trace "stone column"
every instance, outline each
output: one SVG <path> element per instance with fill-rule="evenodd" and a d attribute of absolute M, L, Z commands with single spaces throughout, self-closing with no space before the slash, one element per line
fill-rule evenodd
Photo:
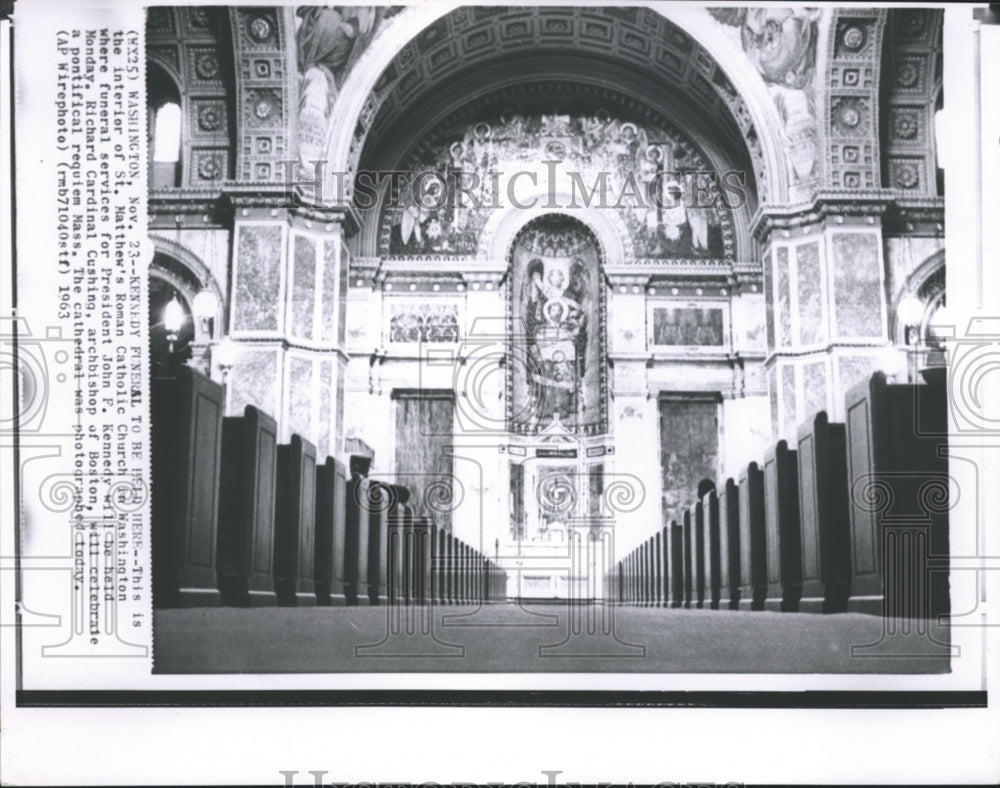
<path fill-rule="evenodd" d="M 630 512 L 615 512 L 614 537 L 616 551 L 649 536 L 661 522 L 659 438 L 657 399 L 650 394 L 647 371 L 648 357 L 646 341 L 646 278 L 633 278 L 617 275 L 612 277 L 607 295 L 609 320 L 608 329 L 608 360 L 612 367 L 608 374 L 609 397 L 609 426 L 614 442 L 615 453 L 606 464 L 605 472 L 609 478 L 639 479 L 645 484 L 645 489 L 636 490 L 637 499 L 642 502 Z"/>
<path fill-rule="evenodd" d="M 277 419 L 280 442 L 287 442 L 294 433 L 315 444 L 319 458 L 342 454 L 343 378 L 346 365 L 344 304 L 348 261 L 344 253 L 341 218 L 300 208 L 294 209 L 262 206 L 259 199 L 233 198 L 236 206 L 233 231 L 232 294 L 229 312 L 229 334 L 240 350 L 228 381 L 228 413 L 239 414 L 250 403 Z"/>
<path fill-rule="evenodd" d="M 767 311 L 767 371 L 774 438 L 794 439 L 797 426 L 825 409 L 834 421 L 843 420 L 845 392 L 855 383 L 866 378 L 880 365 L 889 342 L 883 254 L 882 225 L 883 204 L 877 201 L 845 203 L 818 202 L 813 210 L 762 214 L 756 228 L 763 243 L 764 288 Z"/>
<path fill-rule="evenodd" d="M 729 357 L 732 368 L 732 389 L 722 391 L 722 433 L 720 441 L 720 456 L 721 472 L 716 482 L 720 487 L 725 477 L 734 476 L 749 462 L 760 457 L 771 442 L 771 428 L 768 405 L 768 384 L 764 363 L 767 350 L 766 333 L 766 308 L 761 268 L 758 263 L 733 263 L 730 310 L 731 314 L 730 334 L 732 343 Z"/>

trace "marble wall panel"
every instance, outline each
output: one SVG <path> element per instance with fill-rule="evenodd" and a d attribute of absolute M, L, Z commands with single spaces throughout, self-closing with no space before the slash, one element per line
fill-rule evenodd
<path fill-rule="evenodd" d="M 836 331 L 840 337 L 855 338 L 881 338 L 884 334 L 882 311 L 883 293 L 877 237 L 871 233 L 837 233 L 832 236 L 832 262 L 834 273 L 834 302 Z"/>
<path fill-rule="evenodd" d="M 313 373 L 314 361 L 310 358 L 293 357 L 289 361 L 289 380 L 288 387 L 289 417 L 288 421 L 291 433 L 296 433 L 308 440 L 312 441 L 315 437 L 312 433 L 312 414 L 314 398 L 313 391 Z"/>
<path fill-rule="evenodd" d="M 327 454 L 333 454 L 330 444 L 332 422 L 335 415 L 331 408 L 333 393 L 333 368 L 336 360 L 327 358 L 320 363 L 319 407 L 318 452 L 321 457 Z"/>
<path fill-rule="evenodd" d="M 340 258 L 338 305 L 338 317 L 336 342 L 342 347 L 346 341 L 347 297 L 349 283 L 350 253 L 346 246 L 342 243 Z"/>
<path fill-rule="evenodd" d="M 871 356 L 861 355 L 857 356 L 841 356 L 838 360 L 838 374 L 840 390 L 844 394 L 857 383 L 868 379 L 875 370 L 877 365 L 877 360 Z"/>
<path fill-rule="evenodd" d="M 776 250 L 775 259 L 775 275 L 777 286 L 776 320 L 777 328 L 776 340 L 779 347 L 787 347 L 793 344 L 791 325 L 789 253 L 787 247 L 780 247 Z"/>
<path fill-rule="evenodd" d="M 291 335 L 298 337 L 313 339 L 314 310 L 316 294 L 316 244 L 311 238 L 296 234 L 294 239 L 293 258 L 293 273 L 291 315 Z"/>
<path fill-rule="evenodd" d="M 825 324 L 823 316 L 823 311 L 819 246 L 818 241 L 799 246 L 796 251 L 799 330 L 801 344 L 808 345 L 824 342 L 826 338 Z"/>
<path fill-rule="evenodd" d="M 827 386 L 826 361 L 806 363 L 803 367 L 803 379 L 804 411 L 800 421 L 810 418 L 819 411 L 826 409 Z"/>
<path fill-rule="evenodd" d="M 255 350 L 243 348 L 231 373 L 230 380 L 231 396 L 229 412 L 234 415 L 242 415 L 245 405 L 253 405 L 273 418 L 277 419 L 277 388 L 279 380 L 278 367 L 278 357 L 280 352 L 278 348 Z"/>
<path fill-rule="evenodd" d="M 770 253 L 764 254 L 763 267 L 763 278 L 765 297 L 765 319 L 767 335 L 767 346 L 768 352 L 772 352 L 775 348 L 775 325 L 774 302 L 773 290 L 774 282 L 773 272 L 771 266 L 772 257 Z"/>
<path fill-rule="evenodd" d="M 233 326 L 235 330 L 260 331 L 275 331 L 279 330 L 282 253 L 282 228 L 277 225 L 266 225 L 256 226 L 240 225 L 237 229 L 235 272 L 235 296 L 233 308 Z"/>
<path fill-rule="evenodd" d="M 768 379 L 768 391 L 769 395 L 772 429 L 777 430 L 779 426 L 779 413 L 778 392 L 777 367 L 771 367 L 768 371 L 767 375 Z"/>
<path fill-rule="evenodd" d="M 331 343 L 337 341 L 336 306 L 339 295 L 338 284 L 342 278 L 346 291 L 346 272 L 337 272 L 337 246 L 340 240 L 327 238 L 323 244 L 321 325 L 320 338 L 324 343 Z M 338 273 L 343 273 L 345 277 L 338 277 Z"/>
<path fill-rule="evenodd" d="M 795 367 L 791 364 L 780 367 L 780 387 L 783 410 L 781 423 L 783 432 L 787 435 L 792 435 L 798 421 L 797 416 L 797 404 L 795 380 Z"/>

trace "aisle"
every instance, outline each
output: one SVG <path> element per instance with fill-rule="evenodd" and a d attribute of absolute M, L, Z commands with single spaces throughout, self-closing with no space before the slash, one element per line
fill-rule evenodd
<path fill-rule="evenodd" d="M 404 608 L 394 636 L 389 637 L 388 608 L 216 608 L 160 610 L 155 613 L 154 634 L 155 673 L 224 672 L 460 672 L 841 673 L 947 673 L 949 660 L 922 656 L 870 658 L 851 657 L 851 646 L 877 643 L 884 637 L 881 618 L 859 614 L 823 615 L 759 612 L 589 607 L 601 634 L 602 616 L 612 611 L 616 638 L 604 635 L 569 637 L 570 613 L 562 606 L 529 606 L 526 610 L 509 603 L 479 609 L 468 607 Z M 924 639 L 896 637 L 891 654 L 912 654 L 928 643 Z M 432 613 L 432 636 L 421 635 L 421 615 Z M 941 631 L 936 639 L 946 642 L 947 631 Z"/>

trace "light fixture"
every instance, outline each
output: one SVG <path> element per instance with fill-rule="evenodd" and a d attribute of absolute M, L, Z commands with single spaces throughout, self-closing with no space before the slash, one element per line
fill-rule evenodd
<path fill-rule="evenodd" d="M 236 362 L 239 355 L 239 346 L 227 336 L 214 347 L 213 354 L 218 365 L 222 373 L 223 385 L 226 385 L 229 372 Z"/>
<path fill-rule="evenodd" d="M 879 367 L 885 374 L 889 378 L 893 380 L 907 372 L 908 358 L 906 352 L 890 346 L 883 349 L 878 360 Z"/>
<path fill-rule="evenodd" d="M 903 339 L 905 345 L 910 346 L 917 344 L 918 338 L 917 328 L 921 324 L 925 310 L 925 306 L 921 300 L 912 294 L 908 294 L 902 298 L 897 306 L 897 317 L 903 327 Z"/>
<path fill-rule="evenodd" d="M 187 317 L 183 308 L 175 292 L 173 298 L 165 305 L 163 313 L 163 324 L 166 331 L 166 337 L 169 343 L 169 352 L 172 356 L 174 352 L 174 344 L 178 337 L 179 333 L 185 322 Z"/>
<path fill-rule="evenodd" d="M 214 292 L 206 285 L 197 293 L 192 302 L 192 310 L 194 315 L 199 319 L 202 333 L 205 334 L 209 332 L 209 321 L 215 317 L 218 310 L 219 302 Z"/>

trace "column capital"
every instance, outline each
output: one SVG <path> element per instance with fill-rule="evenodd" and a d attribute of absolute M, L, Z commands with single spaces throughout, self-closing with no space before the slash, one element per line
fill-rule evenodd
<path fill-rule="evenodd" d="M 222 200 L 229 206 L 235 218 L 248 217 L 296 217 L 304 221 L 314 222 L 322 228 L 335 224 L 340 226 L 347 237 L 355 234 L 361 226 L 356 210 L 353 206 L 330 206 L 316 205 L 302 200 L 297 193 L 283 186 L 253 187 L 232 186 L 224 190 L 220 195 Z"/>
<path fill-rule="evenodd" d="M 889 236 L 930 237 L 944 238 L 944 197 L 910 197 L 896 200 L 890 207 L 884 219 L 884 233 Z"/>
<path fill-rule="evenodd" d="M 883 219 L 893 203 L 893 198 L 880 192 L 823 192 L 813 202 L 790 206 L 759 206 L 751 222 L 751 232 L 760 243 L 766 245 L 775 231 L 786 232 L 815 229 L 822 230 L 828 226 L 847 225 L 881 225 Z"/>
<path fill-rule="evenodd" d="M 148 197 L 149 230 L 182 229 L 215 229 L 229 225 L 232 217 L 232 207 L 224 198 L 222 192 L 217 189 L 203 189 L 182 188 L 152 191 Z"/>

